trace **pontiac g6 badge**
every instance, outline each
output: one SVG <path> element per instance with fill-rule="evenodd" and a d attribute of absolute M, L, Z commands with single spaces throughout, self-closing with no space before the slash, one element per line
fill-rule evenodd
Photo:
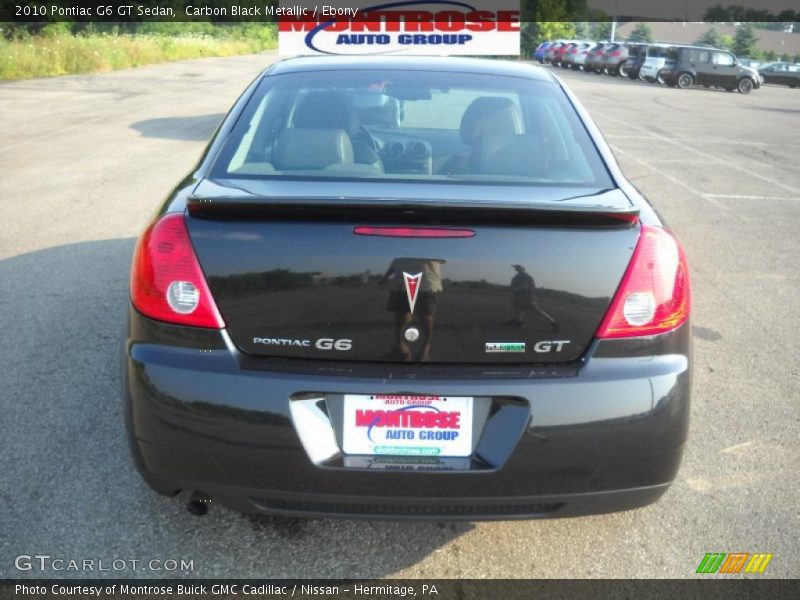
<path fill-rule="evenodd" d="M 409 305 L 410 313 L 413 314 L 421 282 L 422 274 L 421 272 L 417 274 L 412 275 L 403 271 L 403 276 Z"/>

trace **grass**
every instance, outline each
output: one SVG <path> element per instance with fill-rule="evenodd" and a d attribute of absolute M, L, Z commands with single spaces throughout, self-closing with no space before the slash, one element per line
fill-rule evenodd
<path fill-rule="evenodd" d="M 21 39 L 7 40 L 0 37 L 0 80 L 16 80 L 72 74 L 102 72 L 164 62 L 215 56 L 228 56 L 258 52 L 275 48 L 276 44 L 272 36 L 237 37 L 185 36 L 99 34 L 74 36 L 69 33 L 49 36 L 28 36 Z"/>

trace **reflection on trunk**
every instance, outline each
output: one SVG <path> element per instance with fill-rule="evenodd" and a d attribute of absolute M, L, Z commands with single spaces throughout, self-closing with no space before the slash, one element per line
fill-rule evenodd
<path fill-rule="evenodd" d="M 416 239 L 354 235 L 354 228 L 362 223 L 279 220 L 246 221 L 187 218 L 194 247 L 233 342 L 245 353 L 257 356 L 323 359 L 333 361 L 424 362 L 447 364 L 533 364 L 564 363 L 578 359 L 588 347 L 627 266 L 639 230 L 631 227 L 608 228 L 524 227 L 470 225 L 475 237 L 455 239 Z"/>

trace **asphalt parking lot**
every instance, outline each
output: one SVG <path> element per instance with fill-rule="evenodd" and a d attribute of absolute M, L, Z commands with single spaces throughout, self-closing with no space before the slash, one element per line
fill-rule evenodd
<path fill-rule="evenodd" d="M 157 497 L 137 478 L 128 455 L 120 417 L 118 351 L 133 242 L 167 192 L 194 164 L 213 128 L 244 87 L 274 57 L 265 55 L 175 63 L 112 73 L 0 84 L 0 423 L 0 577 L 85 576 L 81 572 L 16 571 L 13 560 L 20 554 L 45 554 L 64 559 L 184 559 L 193 561 L 193 570 L 181 572 L 130 570 L 99 575 L 217 577 L 691 577 L 706 552 L 769 552 L 775 555 L 763 577 L 800 577 L 800 450 L 799 306 L 800 178 L 800 90 L 767 86 L 748 95 L 701 89 L 683 90 L 557 69 L 584 103 L 610 142 L 626 174 L 650 199 L 684 243 L 692 269 L 694 295 L 695 385 L 690 443 L 677 482 L 658 504 L 634 512 L 567 520 L 457 524 L 289 520 L 247 517 L 216 506 L 202 519 L 189 515 L 180 500 Z"/>

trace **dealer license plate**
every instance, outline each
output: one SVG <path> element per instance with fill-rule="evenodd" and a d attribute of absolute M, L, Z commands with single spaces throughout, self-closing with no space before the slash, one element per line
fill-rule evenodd
<path fill-rule="evenodd" d="M 472 448 L 472 415 L 473 397 L 463 397 L 407 395 L 348 395 L 344 395 L 344 415 L 343 448 L 345 454 L 372 455 L 463 457 L 470 456 Z"/>

